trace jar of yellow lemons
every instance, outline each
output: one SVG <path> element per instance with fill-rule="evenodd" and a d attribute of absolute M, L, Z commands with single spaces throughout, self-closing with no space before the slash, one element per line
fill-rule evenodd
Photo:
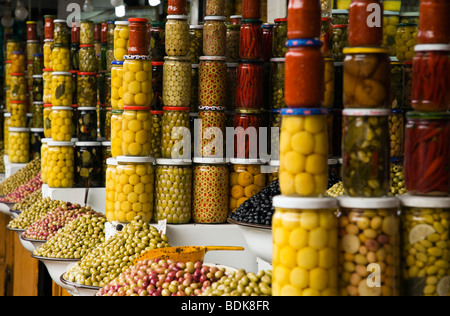
<path fill-rule="evenodd" d="M 11 80 L 10 78 L 11 83 L 10 88 L 11 96 L 11 100 L 14 101 L 26 101 L 27 99 L 27 83 L 26 74 L 24 73 L 11 73 Z"/>
<path fill-rule="evenodd" d="M 13 127 L 27 127 L 27 105 L 25 101 L 11 101 L 11 121 L 10 126 Z"/>
<path fill-rule="evenodd" d="M 4 115 L 4 125 L 3 129 L 4 135 L 4 145 L 5 155 L 8 155 L 9 141 L 9 130 L 11 119 L 11 113 L 6 112 L 2 115 Z"/>
<path fill-rule="evenodd" d="M 53 140 L 48 142 L 47 169 L 46 168 L 47 176 L 47 183 L 50 188 L 72 188 L 74 184 L 74 142 L 66 141 L 68 142 L 58 142 Z"/>
<path fill-rule="evenodd" d="M 272 199 L 275 210 L 272 222 L 273 241 L 272 258 L 273 271 L 272 296 L 338 296 L 338 220 L 336 214 L 337 200 L 333 198 L 304 198 L 277 196 Z"/>
<path fill-rule="evenodd" d="M 111 153 L 113 158 L 115 158 L 123 155 L 122 146 L 123 131 L 122 128 L 122 120 L 123 110 L 112 110 L 111 121 Z"/>
<path fill-rule="evenodd" d="M 48 155 L 48 142 L 52 140 L 48 138 L 44 138 L 42 139 L 41 140 L 41 179 L 43 184 L 47 184 L 47 173 Z"/>
<path fill-rule="evenodd" d="M 146 107 L 124 106 L 124 111 L 122 115 L 122 151 L 124 156 L 149 156 L 151 152 L 151 143 L 150 139 L 151 131 L 151 119 L 150 108 Z"/>
<path fill-rule="evenodd" d="M 148 56 L 132 55 L 124 55 L 123 74 L 123 101 L 125 106 L 144 106 L 148 107 L 151 106 L 153 97 L 152 84 L 152 67 L 151 62 Z"/>
<path fill-rule="evenodd" d="M 52 104 L 44 104 L 43 116 L 44 120 L 44 136 L 47 138 L 51 138 L 51 118 L 52 108 Z"/>
<path fill-rule="evenodd" d="M 8 141 L 9 145 L 8 150 L 9 161 L 12 163 L 28 163 L 30 160 L 30 129 L 22 127 L 9 127 L 9 132 Z"/>
<path fill-rule="evenodd" d="M 328 138 L 327 117 L 328 111 L 322 107 L 315 109 L 281 109 L 282 121 L 280 139 L 280 167 L 279 174 L 280 188 L 282 195 L 289 196 L 317 197 L 325 194 L 328 183 Z"/>
<path fill-rule="evenodd" d="M 51 137 L 53 141 L 63 142 L 67 142 L 71 140 L 74 132 L 73 116 L 73 112 L 72 107 L 59 107 L 53 106 L 50 117 L 51 121 Z"/>
<path fill-rule="evenodd" d="M 44 104 L 52 104 L 52 75 L 53 71 L 54 70 L 50 69 L 45 68 L 47 69 L 43 69 L 43 100 Z"/>
<path fill-rule="evenodd" d="M 150 222 L 153 216 L 154 204 L 154 170 L 153 165 L 154 159 L 150 157 L 133 157 L 121 156 L 116 158 L 118 162 L 115 185 L 115 216 L 117 221 L 124 223 L 130 223 L 136 216 L 140 215 L 145 222 Z"/>
<path fill-rule="evenodd" d="M 51 69 L 53 68 L 52 55 L 52 51 L 54 44 L 54 40 L 52 39 L 46 39 L 45 38 L 43 47 L 44 63 L 44 68 L 48 68 Z"/>
<path fill-rule="evenodd" d="M 116 158 L 108 158 L 106 161 L 107 166 L 106 173 L 105 178 L 106 176 L 105 190 L 106 188 L 106 195 L 105 214 L 107 219 L 109 223 L 116 221 L 115 210 L 115 197 L 116 197 L 115 193 L 117 166 L 118 164 Z"/>
<path fill-rule="evenodd" d="M 114 57 L 116 61 L 122 61 L 124 60 L 124 56 L 128 54 L 129 42 L 129 22 L 127 21 L 116 21 L 115 23 L 114 36 Z"/>
<path fill-rule="evenodd" d="M 51 88 L 52 94 L 51 92 L 52 104 L 54 106 L 72 106 L 72 76 L 70 72 L 52 72 L 52 83 Z"/>
<path fill-rule="evenodd" d="M 112 61 L 111 78 L 111 106 L 113 110 L 122 110 L 124 105 L 123 100 L 123 61 Z"/>
<path fill-rule="evenodd" d="M 70 51 L 68 46 L 63 44 L 55 44 L 52 50 L 52 66 L 54 71 L 59 72 L 69 72 L 71 69 L 70 64 Z"/>

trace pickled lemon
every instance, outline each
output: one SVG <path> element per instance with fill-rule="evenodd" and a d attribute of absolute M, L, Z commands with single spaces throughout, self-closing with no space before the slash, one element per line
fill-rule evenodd
<path fill-rule="evenodd" d="M 318 259 L 319 261 L 318 252 L 309 246 L 298 251 L 297 256 L 297 263 L 298 267 L 308 270 L 310 270 L 318 266 Z"/>
<path fill-rule="evenodd" d="M 291 147 L 296 151 L 301 154 L 306 155 L 308 155 L 312 153 L 315 147 L 315 142 L 313 134 L 310 133 L 305 131 L 304 131 L 296 133 L 292 136 L 291 141 Z"/>

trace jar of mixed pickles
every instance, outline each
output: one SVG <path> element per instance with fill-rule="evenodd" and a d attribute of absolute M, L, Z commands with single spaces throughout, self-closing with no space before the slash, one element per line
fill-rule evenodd
<path fill-rule="evenodd" d="M 240 49 L 239 51 L 240 43 L 240 25 L 227 25 L 226 47 L 226 52 L 227 62 L 230 63 L 237 63 L 240 57 Z"/>
<path fill-rule="evenodd" d="M 399 196 L 402 207 L 401 223 L 402 243 L 401 245 L 402 273 L 403 280 L 402 285 L 401 294 L 405 296 L 446 296 L 450 295 L 448 284 L 450 277 L 449 260 L 450 246 L 448 242 L 450 226 L 448 220 L 450 217 L 450 198 L 446 197 L 434 197 L 414 196 L 406 194 Z"/>
<path fill-rule="evenodd" d="M 134 55 L 128 55 L 124 56 L 125 60 L 123 66 L 123 102 L 125 106 L 139 106 L 150 107 L 153 99 L 152 84 L 152 66 L 148 56 Z"/>
<path fill-rule="evenodd" d="M 254 109 L 258 110 L 262 108 L 263 104 L 263 98 L 264 94 L 263 90 L 264 80 L 264 66 L 261 60 L 247 59 L 245 60 L 240 60 L 237 71 L 236 94 L 236 107 L 244 109 Z"/>
<path fill-rule="evenodd" d="M 115 197 L 116 199 L 115 190 L 116 183 L 117 165 L 118 165 L 117 160 L 113 158 L 109 158 L 106 162 L 107 166 L 105 177 L 106 177 L 105 186 L 106 193 L 105 214 L 107 221 L 111 223 L 116 221 L 115 212 Z"/>
<path fill-rule="evenodd" d="M 33 116 L 32 123 L 32 127 L 35 128 L 44 128 L 44 119 L 43 115 L 44 103 L 41 101 L 34 101 L 32 105 L 31 112 Z"/>
<path fill-rule="evenodd" d="M 262 125 L 262 115 L 261 111 L 257 110 L 241 109 L 237 109 L 234 118 L 234 127 L 235 131 L 234 142 L 234 158 L 249 158 L 256 159 L 259 155 L 259 129 Z"/>
<path fill-rule="evenodd" d="M 404 149 L 404 117 L 403 110 L 399 109 L 392 109 L 389 119 L 390 148 L 390 158 L 398 158 L 403 157 Z"/>
<path fill-rule="evenodd" d="M 72 77 L 70 72 L 53 72 L 52 75 L 51 93 L 52 103 L 53 106 L 72 106 Z"/>
<path fill-rule="evenodd" d="M 27 105 L 25 101 L 11 101 L 11 119 L 10 126 L 13 127 L 27 127 Z"/>
<path fill-rule="evenodd" d="M 331 47 L 332 52 L 331 57 L 336 61 L 341 62 L 343 61 L 345 57 L 343 53 L 343 49 L 348 46 L 348 24 L 335 24 L 337 25 L 333 25 L 333 29 L 332 48 Z"/>
<path fill-rule="evenodd" d="M 118 110 L 123 109 L 123 75 L 124 77 L 123 70 L 123 61 L 113 61 L 111 72 L 111 105 L 113 110 Z"/>
<path fill-rule="evenodd" d="M 229 204 L 229 212 L 233 212 L 242 204 L 251 197 L 257 194 L 267 186 L 267 175 L 261 171 L 261 167 L 263 163 L 255 159 L 239 159 L 233 158 L 229 160 L 231 164 L 229 173 L 230 177 Z"/>
<path fill-rule="evenodd" d="M 78 140 L 84 142 L 91 142 L 97 140 L 97 107 L 77 107 L 77 123 L 76 127 L 77 135 Z"/>
<path fill-rule="evenodd" d="M 114 56 L 115 60 L 120 61 L 124 61 L 123 56 L 128 55 L 129 41 L 130 34 L 129 23 L 128 21 L 116 21 L 115 23 L 114 36 Z"/>
<path fill-rule="evenodd" d="M 12 54 L 12 59 L 11 57 L 12 64 L 11 69 L 11 73 L 25 73 L 26 69 L 26 60 L 25 53 L 21 51 L 14 51 Z"/>
<path fill-rule="evenodd" d="M 389 153 L 390 149 L 389 142 L 389 118 L 390 110 L 378 109 L 345 109 L 343 112 L 344 125 L 342 142 L 343 158 L 343 185 L 346 194 L 353 197 L 379 197 L 387 195 L 390 191 L 389 180 L 390 169 L 389 158 Z"/>
<path fill-rule="evenodd" d="M 71 70 L 70 67 L 70 51 L 68 46 L 63 44 L 55 44 L 52 50 L 52 66 L 54 71 L 59 72 L 68 72 Z"/>
<path fill-rule="evenodd" d="M 190 105 L 191 97 L 191 74 L 192 68 L 189 57 L 178 57 L 166 56 L 163 71 L 163 104 L 167 107 L 181 107 Z"/>
<path fill-rule="evenodd" d="M 43 100 L 44 104 L 51 104 L 52 102 L 52 75 L 53 71 L 54 70 L 50 69 L 45 68 L 47 69 L 43 69 Z"/>
<path fill-rule="evenodd" d="M 272 199 L 275 211 L 272 221 L 273 240 L 272 255 L 273 273 L 272 296 L 338 296 L 338 268 L 339 264 L 338 257 L 339 253 L 338 246 L 338 220 L 336 216 L 337 202 L 334 198 L 297 198 L 281 196 L 277 196 Z"/>
<path fill-rule="evenodd" d="M 63 44 L 68 46 L 70 44 L 71 36 L 71 31 L 70 31 L 66 20 L 60 19 L 56 19 L 58 20 L 54 20 L 54 34 L 53 38 L 55 44 Z"/>
<path fill-rule="evenodd" d="M 163 158 L 182 159 L 191 159 L 191 139 L 189 114 L 190 108 L 188 107 L 163 107 L 164 113 L 162 123 L 161 153 Z"/>
<path fill-rule="evenodd" d="M 75 187 L 82 188 L 88 188 L 103 187 L 105 174 L 103 171 L 102 152 L 101 142 L 87 142 L 79 141 L 75 143 Z"/>
<path fill-rule="evenodd" d="M 167 15 L 167 21 L 165 27 L 166 36 L 165 37 L 165 49 L 167 56 L 188 56 L 190 48 L 190 33 L 188 19 L 188 15 Z"/>
<path fill-rule="evenodd" d="M 393 11 L 384 11 L 383 16 L 383 47 L 390 47 L 390 56 L 396 56 L 396 38 L 397 28 L 399 24 L 399 12 Z"/>
<path fill-rule="evenodd" d="M 52 104 L 44 104 L 43 114 L 44 122 L 44 134 L 46 138 L 51 138 L 51 118 L 52 108 Z"/>
<path fill-rule="evenodd" d="M 226 89 L 227 71 L 226 56 L 201 56 L 200 59 L 199 73 L 198 98 L 200 107 L 224 106 L 226 101 Z"/>
<path fill-rule="evenodd" d="M 405 148 L 405 158 L 404 162 L 405 174 L 405 183 L 408 193 L 416 195 L 445 196 L 450 195 L 450 147 L 446 145 L 450 131 L 450 114 L 443 112 L 408 112 L 406 115 Z"/>
<path fill-rule="evenodd" d="M 192 64 L 199 64 L 200 59 L 199 59 L 203 54 L 203 25 L 190 25 L 190 41 L 191 41 L 189 54 L 191 61 Z"/>
<path fill-rule="evenodd" d="M 343 51 L 346 56 L 344 62 L 344 77 L 343 100 L 345 108 L 381 108 L 385 109 L 390 107 L 390 66 L 389 49 L 385 48 L 365 47 L 354 47 L 347 48 Z M 367 60 L 373 60 L 369 64 Z"/>
<path fill-rule="evenodd" d="M 80 45 L 79 56 L 79 63 L 80 63 L 79 67 L 81 72 L 97 72 L 98 69 L 97 64 L 97 59 L 94 45 Z"/>
<path fill-rule="evenodd" d="M 10 87 L 11 97 L 11 101 L 26 101 L 27 99 L 27 81 L 25 73 L 11 73 L 11 83 Z"/>
<path fill-rule="evenodd" d="M 324 108 L 318 109 L 282 109 L 281 113 L 282 117 L 282 121 L 280 137 L 280 188 L 282 195 L 288 196 L 319 197 L 326 193 L 328 182 L 328 150 L 329 152 L 327 117 L 328 111 Z"/>
<path fill-rule="evenodd" d="M 396 56 L 399 61 L 413 60 L 415 53 L 414 49 L 417 44 L 418 25 L 414 23 L 399 23 L 397 31 L 395 36 Z"/>
<path fill-rule="evenodd" d="M 150 107 L 140 107 L 124 106 L 124 111 L 122 115 L 122 151 L 124 156 L 149 156 L 151 152 L 151 144 L 150 140 L 151 130 L 151 120 Z"/>
<path fill-rule="evenodd" d="M 201 145 L 199 149 L 201 152 L 197 153 L 199 157 L 224 157 L 226 153 L 225 151 L 226 125 L 226 115 L 224 107 L 211 110 L 206 109 L 199 111 L 198 117 L 201 121 L 201 128 L 198 129 L 197 139 L 201 139 Z"/>
<path fill-rule="evenodd" d="M 79 72 L 77 79 L 77 91 L 82 92 L 77 94 L 77 105 L 80 107 L 91 107 L 97 103 L 97 73 L 87 72 Z"/>
<path fill-rule="evenodd" d="M 25 127 L 9 127 L 8 144 L 8 152 L 9 162 L 15 164 L 27 164 L 30 160 L 30 129 Z"/>
<path fill-rule="evenodd" d="M 176 160 L 168 159 L 159 159 L 156 161 L 155 192 L 155 212 L 154 221 L 167 220 L 167 224 L 188 224 L 191 218 L 192 198 L 192 162 L 180 162 Z"/>
<path fill-rule="evenodd" d="M 229 168 L 225 160 L 206 158 L 194 158 L 193 183 L 193 191 L 192 218 L 195 223 L 208 224 L 218 224 L 225 223 L 228 217 L 229 211 Z"/>
<path fill-rule="evenodd" d="M 398 296 L 400 292 L 400 263 L 399 200 L 395 197 L 368 198 L 338 197 L 339 207 L 339 267 L 339 287 L 341 296 Z M 374 275 L 381 276 L 372 279 Z"/>
<path fill-rule="evenodd" d="M 260 20 L 253 20 L 243 19 L 242 22 L 240 32 L 240 58 L 245 59 L 262 59 L 262 52 L 263 48 L 262 45 L 263 39 L 262 41 L 263 36 L 262 21 Z"/>
<path fill-rule="evenodd" d="M 115 195 L 115 216 L 117 221 L 124 223 L 128 223 L 134 220 L 135 216 L 141 216 L 145 222 L 150 222 L 153 217 L 154 205 L 154 184 L 155 182 L 153 165 L 154 159 L 150 157 L 133 157 L 119 156 L 117 159 L 118 164 L 116 168 Z"/>
<path fill-rule="evenodd" d="M 226 49 L 227 45 L 226 41 L 227 35 L 227 27 L 225 22 L 226 18 L 225 16 L 205 16 L 204 20 L 203 41 L 203 55 L 208 56 L 226 56 Z"/>
<path fill-rule="evenodd" d="M 273 31 L 273 54 L 274 58 L 284 58 L 287 51 L 286 43 L 287 41 L 287 18 L 279 18 L 274 20 L 275 23 Z"/>
<path fill-rule="evenodd" d="M 157 159 L 162 157 L 161 156 L 161 149 L 162 127 L 162 123 L 163 113 L 165 113 L 161 110 L 153 110 L 149 113 L 151 113 L 151 119 L 152 123 L 151 132 L 152 133 L 150 138 L 151 144 L 151 152 L 150 156 L 151 156 Z"/>
<path fill-rule="evenodd" d="M 69 141 L 65 142 L 48 141 L 48 145 L 47 166 L 46 170 L 48 187 L 52 188 L 72 188 L 74 184 L 74 143 Z"/>
<path fill-rule="evenodd" d="M 151 61 L 158 61 L 163 62 L 166 55 L 165 46 L 165 22 L 151 22 L 150 37 L 151 38 L 150 51 Z"/>

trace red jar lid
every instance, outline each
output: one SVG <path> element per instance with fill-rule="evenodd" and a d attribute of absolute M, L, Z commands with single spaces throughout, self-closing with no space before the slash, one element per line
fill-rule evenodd
<path fill-rule="evenodd" d="M 164 62 L 159 61 L 156 61 L 152 62 L 152 65 L 155 66 L 163 66 L 164 64 Z"/>
<path fill-rule="evenodd" d="M 164 112 L 165 111 L 157 110 L 152 110 L 149 112 L 153 115 L 162 115 Z"/>
<path fill-rule="evenodd" d="M 94 47 L 94 45 L 90 44 L 84 44 L 79 46 L 81 47 L 79 48 L 86 47 Z"/>
<path fill-rule="evenodd" d="M 150 111 L 151 109 L 151 107 L 135 106 L 123 106 L 123 110 L 133 110 Z"/>
<path fill-rule="evenodd" d="M 26 102 L 24 101 L 10 101 L 11 103 L 16 104 L 22 104 Z"/>
<path fill-rule="evenodd" d="M 129 21 L 128 22 L 146 23 L 148 23 L 148 20 L 145 18 L 131 18 L 127 20 Z"/>
<path fill-rule="evenodd" d="M 287 22 L 287 18 L 278 18 L 273 21 L 277 23 L 280 22 Z"/>
<path fill-rule="evenodd" d="M 25 73 L 11 73 L 11 76 L 25 76 Z"/>
<path fill-rule="evenodd" d="M 52 107 L 52 104 L 45 104 L 42 106 L 47 107 Z"/>
<path fill-rule="evenodd" d="M 86 75 L 84 76 L 93 75 L 97 76 L 97 73 L 93 72 L 79 72 L 78 75 L 81 76 Z"/>
<path fill-rule="evenodd" d="M 44 67 L 43 72 L 53 72 L 53 69 L 51 68 L 45 68 Z"/>
<path fill-rule="evenodd" d="M 168 106 L 162 108 L 164 109 L 162 110 L 167 111 L 190 111 L 190 107 L 166 107 Z"/>

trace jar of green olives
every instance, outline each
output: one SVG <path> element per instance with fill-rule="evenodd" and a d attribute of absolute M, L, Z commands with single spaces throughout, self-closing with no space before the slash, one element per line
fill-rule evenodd
<path fill-rule="evenodd" d="M 9 161 L 14 164 L 24 164 L 30 162 L 30 129 L 25 127 L 9 127 L 8 144 L 8 153 Z"/>
<path fill-rule="evenodd" d="M 77 112 L 77 124 L 76 128 L 77 132 L 77 137 L 79 141 L 88 142 L 97 140 L 97 107 L 78 107 Z"/>
<path fill-rule="evenodd" d="M 170 224 L 188 224 L 191 218 L 192 180 L 192 166 L 191 162 L 181 162 L 170 159 L 156 159 L 156 166 L 155 193 L 155 212 L 154 221 L 165 220 Z"/>
<path fill-rule="evenodd" d="M 44 126 L 44 120 L 43 115 L 44 103 L 41 101 L 34 101 L 31 108 L 32 115 L 33 113 L 32 126 L 34 128 L 43 128 Z"/>
<path fill-rule="evenodd" d="M 190 33 L 191 39 L 190 50 L 189 54 L 191 61 L 192 64 L 199 64 L 200 59 L 199 59 L 203 54 L 203 25 L 190 25 Z"/>
<path fill-rule="evenodd" d="M 287 36 L 287 18 L 279 18 L 274 20 L 275 23 L 273 31 L 273 54 L 274 58 L 284 58 L 285 55 L 287 51 L 288 50 L 286 46 Z"/>
<path fill-rule="evenodd" d="M 205 56 L 226 56 L 227 41 L 227 27 L 225 22 L 226 18 L 225 16 L 207 16 L 204 18 L 205 24 L 204 22 L 203 43 L 203 52 Z"/>
<path fill-rule="evenodd" d="M 175 159 L 191 159 L 191 139 L 189 113 L 190 109 L 189 107 L 163 107 L 164 111 L 162 125 L 162 139 L 161 144 L 162 158 Z"/>
<path fill-rule="evenodd" d="M 188 16 L 182 15 L 168 15 L 166 24 L 165 29 L 166 33 L 165 42 L 165 49 L 167 56 L 188 56 L 190 49 L 190 33 L 188 20 Z"/>
<path fill-rule="evenodd" d="M 383 11 L 383 46 L 388 47 L 392 50 L 390 52 L 391 56 L 396 56 L 396 40 L 395 38 L 397 30 L 397 27 L 399 23 L 399 12 L 393 11 Z"/>
<path fill-rule="evenodd" d="M 272 58 L 271 61 L 271 109 L 278 109 L 285 108 L 286 106 L 284 98 L 285 73 L 285 58 Z"/>
<path fill-rule="evenodd" d="M 32 78 L 33 83 L 32 86 L 32 91 L 33 101 L 43 101 L 43 75 L 33 75 Z"/>
<path fill-rule="evenodd" d="M 158 61 L 163 62 L 166 55 L 165 46 L 165 22 L 151 22 L 150 36 L 151 40 L 150 49 L 150 54 L 152 62 L 156 62 Z"/>
<path fill-rule="evenodd" d="M 80 44 L 83 45 L 93 45 L 94 43 L 94 22 L 89 20 L 82 20 L 80 23 Z"/>
<path fill-rule="evenodd" d="M 181 107 L 190 105 L 191 99 L 191 74 L 192 68 L 189 57 L 171 56 L 166 56 L 163 71 L 163 104 L 167 107 Z"/>
<path fill-rule="evenodd" d="M 80 107 L 91 107 L 97 104 L 97 73 L 93 72 L 79 72 L 77 79 L 77 91 L 82 92 L 77 94 L 77 105 Z"/>
<path fill-rule="evenodd" d="M 33 61 L 34 57 L 34 55 L 40 53 L 41 45 L 39 41 L 37 40 L 28 40 L 26 44 L 26 51 L 27 61 Z"/>
<path fill-rule="evenodd" d="M 42 75 L 43 69 L 44 69 L 43 58 L 43 54 L 41 53 L 37 54 L 34 54 L 33 58 L 33 62 L 34 74 L 37 75 Z"/>
<path fill-rule="evenodd" d="M 240 58 L 239 54 L 240 36 L 240 25 L 227 25 L 226 46 L 226 52 L 227 62 L 230 63 L 237 63 Z"/>
<path fill-rule="evenodd" d="M 332 50 L 332 57 L 335 61 L 340 62 L 338 61 L 343 61 L 344 59 L 343 49 L 348 46 L 348 24 L 335 24 L 337 25 L 333 25 Z"/>
<path fill-rule="evenodd" d="M 149 113 L 151 113 L 151 121 L 152 125 L 151 130 L 152 134 L 151 141 L 151 152 L 150 156 L 154 157 L 156 159 L 161 158 L 161 149 L 162 127 L 162 120 L 164 111 L 160 110 L 153 110 Z"/>
<path fill-rule="evenodd" d="M 67 24 L 67 21 L 62 19 L 56 19 L 58 20 L 54 20 L 54 43 L 57 44 L 63 44 L 68 46 L 70 44 L 71 34 L 71 33 Z"/>
<path fill-rule="evenodd" d="M 413 60 L 415 53 L 414 49 L 417 44 L 418 24 L 412 23 L 399 23 L 395 38 L 396 52 L 396 56 L 399 61 Z"/>
<path fill-rule="evenodd" d="M 75 187 L 82 188 L 88 188 L 103 187 L 104 185 L 105 173 L 103 172 L 102 151 L 101 142 L 87 142 L 80 141 L 75 143 Z"/>
<path fill-rule="evenodd" d="M 94 45 L 80 45 L 79 58 L 80 67 L 79 67 L 81 72 L 97 72 L 98 69 L 97 64 L 97 59 Z"/>

